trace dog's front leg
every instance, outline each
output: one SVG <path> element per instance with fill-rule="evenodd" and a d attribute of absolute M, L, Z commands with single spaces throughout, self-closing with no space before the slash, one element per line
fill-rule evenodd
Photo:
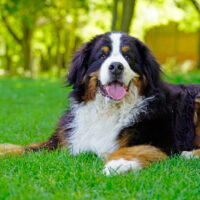
<path fill-rule="evenodd" d="M 124 173 L 131 170 L 135 171 L 136 170 L 142 169 L 149 165 L 153 162 L 157 161 L 161 161 L 168 157 L 167 156 L 167 155 L 158 148 L 148 145 L 140 145 L 136 146 L 130 147 L 120 149 L 111 154 L 106 162 L 104 169 L 104 173 L 107 175 L 115 174 Z"/>

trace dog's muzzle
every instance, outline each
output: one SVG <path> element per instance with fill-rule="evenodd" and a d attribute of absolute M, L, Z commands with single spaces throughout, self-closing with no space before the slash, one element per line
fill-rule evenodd
<path fill-rule="evenodd" d="M 120 100 L 125 96 L 129 89 L 130 84 L 130 82 L 128 86 L 124 85 L 123 83 L 118 81 L 110 82 L 110 83 L 106 85 L 102 85 L 100 81 L 98 81 L 98 85 L 100 90 L 100 93 L 104 96 L 108 97 L 113 100 L 118 101 Z"/>

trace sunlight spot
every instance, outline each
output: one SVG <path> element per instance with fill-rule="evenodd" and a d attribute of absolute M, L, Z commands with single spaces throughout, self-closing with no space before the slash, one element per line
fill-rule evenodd
<path fill-rule="evenodd" d="M 4 69 L 0 69 L 0 76 L 5 74 L 5 70 Z"/>
<path fill-rule="evenodd" d="M 66 17 L 65 18 L 68 23 L 72 23 L 73 19 L 71 15 L 66 15 Z"/>

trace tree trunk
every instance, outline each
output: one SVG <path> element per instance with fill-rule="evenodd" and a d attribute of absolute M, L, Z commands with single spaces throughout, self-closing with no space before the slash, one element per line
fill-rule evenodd
<path fill-rule="evenodd" d="M 11 64 L 12 60 L 10 55 L 9 52 L 9 47 L 7 43 L 5 46 L 5 51 L 6 65 L 6 73 L 9 75 L 13 74 L 12 73 Z"/>
<path fill-rule="evenodd" d="M 200 26 L 198 29 L 198 61 L 197 66 L 200 70 Z M 190 0 L 190 2 L 191 2 L 198 13 L 199 17 L 199 21 L 200 19 L 200 4 L 195 0 Z"/>
<path fill-rule="evenodd" d="M 47 59 L 47 63 L 46 70 L 50 70 L 51 69 L 53 65 L 53 61 L 52 56 L 53 58 L 52 53 L 52 46 L 54 45 L 50 45 L 46 48 L 48 49 L 48 54 L 46 56 L 48 55 Z"/>
<path fill-rule="evenodd" d="M 198 61 L 197 66 L 199 70 L 200 68 L 200 28 L 199 26 L 198 33 Z"/>
<path fill-rule="evenodd" d="M 25 71 L 26 71 L 30 70 L 31 76 L 32 78 L 34 74 L 33 65 L 32 52 L 31 48 L 31 44 L 33 32 L 33 29 L 30 28 L 25 24 L 22 25 L 23 36 L 22 38 L 18 37 L 18 36 L 14 31 L 6 19 L 6 17 L 4 16 L 2 16 L 3 21 L 5 25 L 6 26 L 8 31 L 18 43 L 22 48 L 23 66 Z"/>
<path fill-rule="evenodd" d="M 61 75 L 62 63 L 62 59 L 61 61 L 62 57 L 60 50 L 61 38 L 60 34 L 60 30 L 61 29 L 57 28 L 57 47 L 56 60 L 56 64 L 58 69 L 57 74 L 59 76 Z"/>
<path fill-rule="evenodd" d="M 111 31 L 116 31 L 116 27 L 117 17 L 117 12 L 118 4 L 118 0 L 114 0 L 113 3 L 113 11 L 112 22 Z"/>
<path fill-rule="evenodd" d="M 124 32 L 128 33 L 129 31 L 129 30 L 131 23 L 132 18 L 134 14 L 134 10 L 136 2 L 136 0 L 123 0 L 123 10 L 122 19 L 121 26 L 120 30 L 123 32 Z"/>
<path fill-rule="evenodd" d="M 64 56 L 65 68 L 66 69 L 68 69 L 70 65 L 71 57 L 71 53 L 72 53 L 69 48 L 70 40 L 71 31 L 69 30 L 67 30 L 65 31 L 69 33 L 67 34 L 65 34 L 64 44 L 65 48 Z"/>
<path fill-rule="evenodd" d="M 33 32 L 28 26 L 24 25 L 23 26 L 23 31 L 22 46 L 23 60 L 24 66 L 24 70 L 26 71 L 30 71 L 31 77 L 35 76 L 34 75 L 33 64 L 32 53 L 31 44 Z"/>

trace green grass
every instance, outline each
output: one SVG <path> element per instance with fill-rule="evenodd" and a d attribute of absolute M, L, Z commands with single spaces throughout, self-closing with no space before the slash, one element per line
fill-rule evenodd
<path fill-rule="evenodd" d="M 72 156 L 66 151 L 47 153 L 43 152 L 14 157 L 0 157 L 0 199 L 60 199 L 143 199 L 196 199 L 200 199 L 200 159 L 195 159 L 188 161 L 178 157 L 161 163 L 155 163 L 145 170 L 135 172 L 131 172 L 127 175 L 119 175 L 112 177 L 107 177 L 102 174 L 103 165 L 103 161 L 93 154 L 81 154 L 75 157 Z M 62 87 L 61 81 L 57 80 L 1 79 L 0 82 L 0 143 L 27 144 L 42 141 L 48 138 L 52 134 L 58 118 L 62 113 L 66 107 L 68 89 Z M 166 78 L 173 82 L 200 83 L 200 74 L 194 74 L 192 75 L 179 75 L 171 77 Z"/>

